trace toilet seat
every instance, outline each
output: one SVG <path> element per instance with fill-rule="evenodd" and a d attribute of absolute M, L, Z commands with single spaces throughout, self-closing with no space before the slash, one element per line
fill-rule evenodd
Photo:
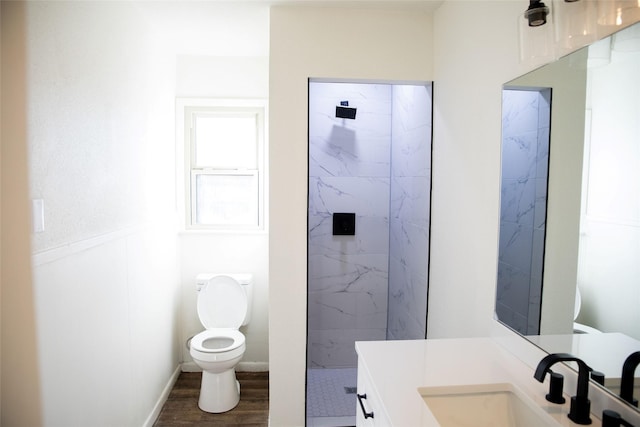
<path fill-rule="evenodd" d="M 574 310 L 573 334 L 601 334 L 601 331 L 593 327 L 576 322 L 576 320 L 580 312 L 581 308 L 581 295 L 580 290 L 577 286 L 576 290 Z"/>
<path fill-rule="evenodd" d="M 208 361 L 229 360 L 242 355 L 245 350 L 245 337 L 240 331 L 229 329 L 216 328 L 203 331 L 192 338 L 190 346 L 190 354 L 198 360 Z"/>
<path fill-rule="evenodd" d="M 191 342 L 191 347 L 203 353 L 219 353 L 231 351 L 241 346 L 245 343 L 245 337 L 240 331 L 229 329 L 222 329 L 215 328 L 206 330 L 194 336 Z"/>

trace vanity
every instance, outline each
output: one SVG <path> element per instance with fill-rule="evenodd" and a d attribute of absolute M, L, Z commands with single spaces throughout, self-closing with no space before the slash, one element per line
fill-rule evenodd
<path fill-rule="evenodd" d="M 358 398 L 356 421 L 357 427 L 376 426 L 423 427 L 457 425 L 479 426 L 484 425 L 499 426 L 506 403 L 486 401 L 479 406 L 468 400 L 459 399 L 459 395 L 489 395 L 491 399 L 501 399 L 497 395 L 513 394 L 518 405 L 531 406 L 518 422 L 517 426 L 576 426 L 568 417 L 570 396 L 575 392 L 575 374 L 565 366 L 554 367 L 554 372 L 563 372 L 565 376 L 564 392 L 567 402 L 561 405 L 548 402 L 544 397 L 548 392 L 548 379 L 541 384 L 533 378 L 534 367 L 516 357 L 500 340 L 493 338 L 469 338 L 465 339 L 450 339 L 356 342 L 356 349 L 358 356 L 358 379 L 357 388 Z M 640 413 L 624 404 L 599 387 L 590 384 L 589 396 L 592 403 L 592 426 L 601 426 L 600 415 L 603 409 L 614 409 L 633 425 L 640 426 Z M 542 358 L 547 354 L 532 345 L 527 351 L 530 356 Z M 464 424 L 465 418 L 470 416 L 474 424 Z M 491 413 L 483 413 L 483 406 L 488 407 Z"/>
<path fill-rule="evenodd" d="M 520 427 L 600 425 L 615 412 L 627 422 L 607 424 L 640 426 L 640 410 L 618 396 L 632 390 L 627 400 L 640 399 L 640 290 L 638 286 L 640 250 L 640 170 L 636 167 L 640 158 L 640 129 L 637 125 L 640 112 L 640 22 L 503 85 L 501 201 L 495 316 L 496 328 L 491 337 L 480 338 L 401 341 L 357 342 L 358 364 L 356 426 L 443 427 L 516 426 Z M 573 2 L 562 7 L 590 7 L 589 2 Z M 597 372 L 602 385 L 590 380 L 592 370 Z"/>

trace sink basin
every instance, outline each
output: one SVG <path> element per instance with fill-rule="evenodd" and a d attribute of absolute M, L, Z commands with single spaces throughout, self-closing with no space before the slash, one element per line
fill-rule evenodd
<path fill-rule="evenodd" d="M 557 422 L 519 389 L 510 383 L 455 386 L 429 387 L 418 388 L 418 391 L 441 427 L 481 427 L 485 426 L 498 427 L 514 426 L 523 427 L 557 426 Z"/>

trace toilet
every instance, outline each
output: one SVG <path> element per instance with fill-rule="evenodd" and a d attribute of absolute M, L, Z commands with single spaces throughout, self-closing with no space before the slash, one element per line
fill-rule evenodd
<path fill-rule="evenodd" d="M 576 320 L 580 312 L 581 308 L 581 294 L 579 288 L 576 288 L 576 292 L 574 309 L 574 313 L 573 334 L 599 334 L 603 333 L 599 330 L 590 326 L 586 325 L 576 322 Z"/>
<path fill-rule="evenodd" d="M 249 323 L 253 281 L 251 274 L 201 274 L 196 277 L 197 299 L 197 312 L 201 323 L 207 329 L 191 338 L 189 346 L 190 354 L 194 361 L 203 371 L 198 405 L 201 410 L 212 413 L 219 413 L 231 410 L 238 404 L 240 397 L 240 384 L 236 379 L 235 368 L 242 358 L 245 351 L 245 337 L 238 328 Z"/>

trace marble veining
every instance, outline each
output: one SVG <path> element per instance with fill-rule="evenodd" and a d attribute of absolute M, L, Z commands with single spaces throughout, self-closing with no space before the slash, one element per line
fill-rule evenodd
<path fill-rule="evenodd" d="M 423 338 L 426 330 L 426 312 L 430 198 L 431 134 L 431 86 L 342 84 L 312 82 L 310 86 L 309 125 L 308 296 L 308 367 L 340 368 L 356 366 L 355 341 L 413 338 Z M 354 212 L 356 216 L 356 233 L 352 236 L 333 236 L 332 231 L 332 217 L 334 212 Z M 355 120 L 335 118 L 335 105 L 347 100 L 358 112 Z"/>
<path fill-rule="evenodd" d="M 542 289 L 542 270 L 546 221 L 547 180 L 549 153 L 550 111 L 550 91 L 504 90 L 503 95 L 503 125 L 501 203 L 497 300 L 496 310 L 499 318 L 523 334 L 538 334 L 540 311 L 539 305 Z"/>
<path fill-rule="evenodd" d="M 389 203 L 389 178 L 367 177 L 331 177 L 321 178 L 309 177 L 309 214 L 323 214 L 337 212 L 354 212 L 362 216 L 370 216 L 387 217 L 389 213 L 388 209 Z"/>
<path fill-rule="evenodd" d="M 309 216 L 308 256 L 323 254 L 341 255 L 375 253 L 386 253 L 389 248 L 389 233 L 380 233 L 379 230 L 385 230 L 389 228 L 389 222 L 387 217 L 369 216 L 357 216 L 356 232 L 356 236 L 332 236 L 332 214 L 328 212 Z"/>
<path fill-rule="evenodd" d="M 392 154 L 390 209 L 390 243 L 387 339 L 417 339 L 426 337 L 426 314 L 427 306 L 429 241 L 431 153 L 431 87 L 400 86 L 393 89 L 393 110 L 392 131 L 393 135 Z"/>

